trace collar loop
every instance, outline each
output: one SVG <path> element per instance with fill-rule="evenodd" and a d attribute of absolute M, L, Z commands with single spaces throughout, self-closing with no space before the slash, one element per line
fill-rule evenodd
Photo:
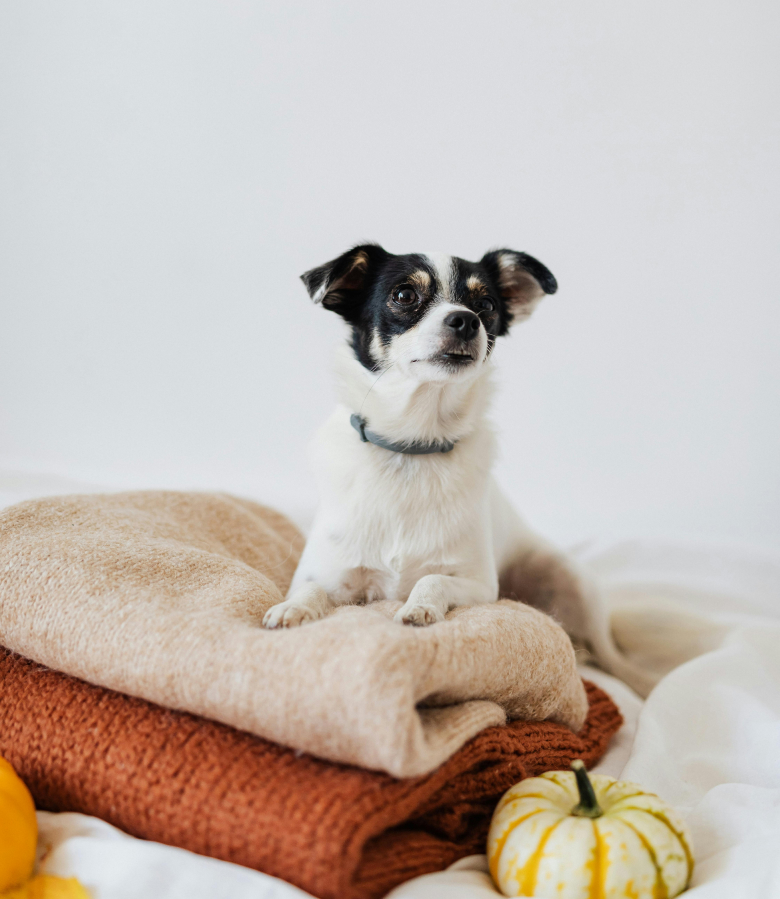
<path fill-rule="evenodd" d="M 456 441 L 451 441 L 429 443 L 421 442 L 401 442 L 397 443 L 389 441 L 372 431 L 368 429 L 366 419 L 353 413 L 350 418 L 350 423 L 360 436 L 362 442 L 370 443 L 390 451 L 404 454 L 417 455 L 440 453 L 448 453 L 454 448 Z"/>

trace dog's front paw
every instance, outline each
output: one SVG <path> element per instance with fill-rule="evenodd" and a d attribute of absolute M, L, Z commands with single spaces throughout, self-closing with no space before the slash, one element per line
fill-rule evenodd
<path fill-rule="evenodd" d="M 403 624 L 418 626 L 427 626 L 444 620 L 444 614 L 440 609 L 433 605 L 425 604 L 409 604 L 408 602 L 394 615 L 394 620 Z"/>
<path fill-rule="evenodd" d="M 262 626 L 267 629 L 287 628 L 296 627 L 308 622 L 317 620 L 320 616 L 315 610 L 308 606 L 288 600 L 277 604 L 267 611 L 263 619 Z"/>

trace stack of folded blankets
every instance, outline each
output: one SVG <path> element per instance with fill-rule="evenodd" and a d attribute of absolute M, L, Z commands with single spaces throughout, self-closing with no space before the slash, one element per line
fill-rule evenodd
<path fill-rule="evenodd" d="M 283 598 L 304 541 L 292 523 L 273 510 L 225 495 L 147 492 L 95 496 L 58 497 L 24 503 L 0 513 L 0 688 L 0 750 L 28 784 L 39 808 L 97 815 L 131 834 L 255 868 L 284 879 L 323 899 L 375 899 L 410 877 L 444 868 L 460 857 L 482 851 L 490 816 L 500 794 L 521 778 L 568 765 L 576 757 L 592 765 L 602 754 L 622 720 L 607 694 L 579 679 L 570 640 L 551 618 L 514 600 L 452 611 L 444 622 L 428 628 L 406 628 L 391 621 L 398 603 L 341 608 L 322 621 L 291 630 L 265 631 L 259 625 L 268 608 Z"/>

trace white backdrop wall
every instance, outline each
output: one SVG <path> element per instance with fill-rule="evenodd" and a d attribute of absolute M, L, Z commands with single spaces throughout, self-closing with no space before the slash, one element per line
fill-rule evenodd
<path fill-rule="evenodd" d="M 500 347 L 495 418 L 502 436 L 501 481 L 537 528 L 563 543 L 593 536 L 679 536 L 767 544 L 780 541 L 780 301 L 777 290 L 779 233 L 778 3 L 713 0 L 438 2 L 48 2 L 6 0 L 0 7 L 0 461 L 3 468 L 64 474 L 111 486 L 216 488 L 240 491 L 298 510 L 313 503 L 305 443 L 332 403 L 329 359 L 343 332 L 337 317 L 311 306 L 297 275 L 362 240 L 375 239 L 394 252 L 439 249 L 476 259 L 491 246 L 506 245 L 535 254 L 556 273 L 562 288 Z"/>

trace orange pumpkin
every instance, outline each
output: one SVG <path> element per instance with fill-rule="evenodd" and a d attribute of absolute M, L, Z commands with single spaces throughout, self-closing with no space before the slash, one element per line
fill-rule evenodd
<path fill-rule="evenodd" d="M 12 767 L 4 758 L 0 757 L 0 892 L 20 885 L 30 878 L 34 867 L 37 838 L 37 822 L 34 803 L 29 791 Z"/>

